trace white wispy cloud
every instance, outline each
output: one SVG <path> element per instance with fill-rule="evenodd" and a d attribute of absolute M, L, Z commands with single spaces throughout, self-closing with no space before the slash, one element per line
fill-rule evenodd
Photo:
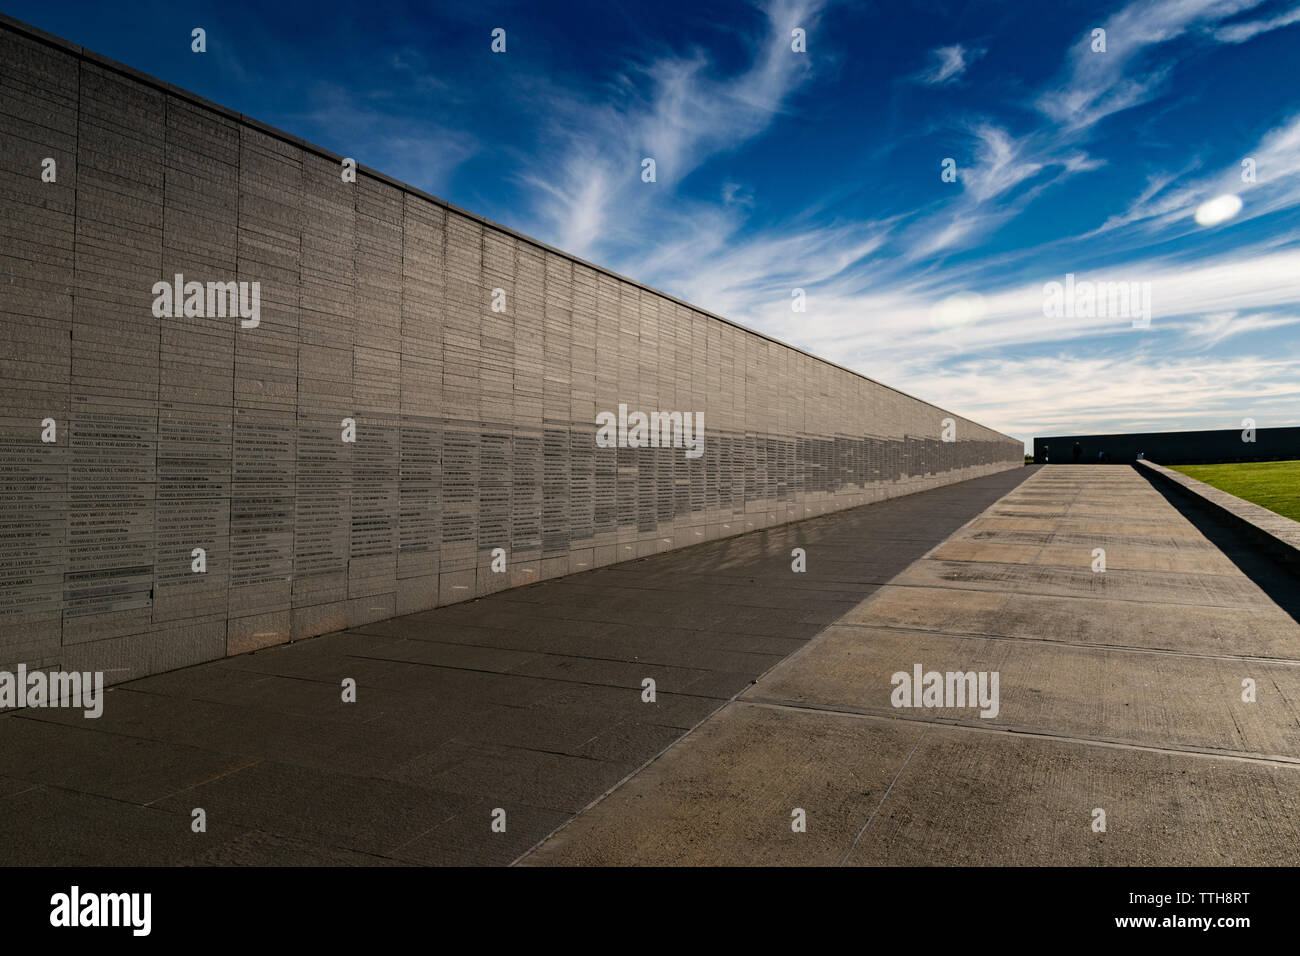
<path fill-rule="evenodd" d="M 1300 324 L 1300 309 L 1291 314 L 1276 315 L 1268 313 L 1242 315 L 1235 311 L 1203 315 L 1184 328 L 1193 345 L 1205 349 L 1211 348 L 1229 339 L 1243 334 L 1262 331 Z"/>
<path fill-rule="evenodd" d="M 630 67 L 601 103 L 557 88 L 546 91 L 546 106 L 553 120 L 543 136 L 557 161 L 536 163 L 519 175 L 522 182 L 542 197 L 534 213 L 539 229 L 562 247 L 581 255 L 594 255 L 601 247 L 617 256 L 620 247 L 646 245 L 640 233 L 652 210 L 662 213 L 662 201 L 690 174 L 712 158 L 735 149 L 765 131 L 784 108 L 785 101 L 810 73 L 809 56 L 792 53 L 789 40 L 791 28 L 798 26 L 813 34 L 822 6 L 821 0 L 772 0 L 761 8 L 766 22 L 760 35 L 751 39 L 752 58 L 747 68 L 733 75 L 718 78 L 716 64 L 701 50 L 688 55 L 669 55 Z M 656 183 L 641 180 L 643 158 L 655 160 Z"/>
<path fill-rule="evenodd" d="M 1190 220 L 1196 208 L 1203 202 L 1226 193 L 1240 195 L 1245 205 L 1235 221 L 1242 222 L 1280 210 L 1300 205 L 1300 113 L 1296 113 L 1266 133 L 1254 146 L 1243 151 L 1243 157 L 1251 161 L 1254 175 L 1253 181 L 1243 180 L 1243 168 L 1240 163 L 1190 179 L 1183 175 L 1162 174 L 1151 178 L 1147 185 L 1124 212 L 1111 217 L 1098 229 L 1098 233 L 1138 224 L 1150 233 L 1181 222 L 1188 232 L 1197 228 Z"/>
<path fill-rule="evenodd" d="M 989 125 L 982 125 L 976 131 L 978 142 L 975 164 L 962 172 L 962 180 L 968 193 L 977 201 L 982 202 L 996 198 L 1042 170 L 1042 163 L 1023 156 L 1023 144 L 1016 141 L 1005 130 Z"/>
<path fill-rule="evenodd" d="M 1098 168 L 1102 163 L 1054 134 L 1029 133 L 1018 137 L 990 122 L 980 122 L 964 132 L 972 143 L 970 158 L 958 164 L 957 180 L 960 191 L 956 197 L 918 215 L 904 230 L 905 258 L 913 262 L 965 248 L 992 235 L 1001 226 L 1020 215 L 1039 194 L 1075 175 Z M 1032 184 L 1018 194 L 1010 196 L 1022 183 Z"/>
<path fill-rule="evenodd" d="M 1160 89 L 1169 73 L 1169 67 L 1156 68 L 1134 76 L 1126 73 L 1146 49 L 1169 42 L 1195 28 L 1211 25 L 1259 5 L 1262 0 L 1140 0 L 1116 12 L 1098 25 L 1106 34 L 1106 52 L 1093 52 L 1091 32 L 1080 37 L 1071 52 L 1064 79 L 1039 96 L 1038 106 L 1044 113 L 1065 128 L 1080 129 L 1092 126 L 1108 116 L 1146 102 Z"/>
<path fill-rule="evenodd" d="M 918 82 L 928 85 L 943 85 L 957 81 L 974 61 L 980 58 L 986 51 L 980 48 L 967 48 L 960 43 L 936 48 L 929 53 L 930 62 L 914 77 Z"/>
<path fill-rule="evenodd" d="M 742 237 L 734 226 L 716 222 L 699 224 L 692 240 L 653 250 L 638 264 L 654 284 L 674 292 L 684 299 L 742 322 L 765 313 L 776 302 L 789 311 L 793 288 L 816 289 L 838 279 L 857 283 L 863 281 L 856 269 L 883 245 L 888 229 L 875 223 L 782 229 Z"/>
<path fill-rule="evenodd" d="M 1300 22 L 1300 5 L 1274 17 L 1219 27 L 1213 31 L 1214 38 L 1220 42 L 1236 44 L 1242 43 L 1258 35 Z"/>
<path fill-rule="evenodd" d="M 757 311 L 761 325 L 818 354 L 850 355 L 856 361 L 915 351 L 934 363 L 969 353 L 1005 348 L 1016 349 L 1124 334 L 1132 330 L 1129 319 L 1110 316 L 1050 318 L 1044 316 L 1045 283 L 1064 281 L 1064 275 L 1046 274 L 1033 281 L 997 289 L 977 288 L 983 300 L 983 317 L 957 328 L 935 321 L 935 308 L 947 296 L 973 288 L 956 284 L 961 278 L 975 278 L 977 272 L 942 274 L 942 282 L 912 283 L 860 294 L 843 294 L 833 288 L 814 292 L 809 298 L 809 309 L 818 323 L 814 334 L 800 316 L 764 302 Z M 1148 282 L 1151 288 L 1152 335 L 1180 331 L 1183 327 L 1168 320 L 1236 311 L 1300 312 L 1300 245 L 1272 250 L 1252 247 L 1189 262 L 1158 258 L 1134 260 L 1103 269 L 1076 273 L 1076 282 Z M 860 321 L 864 313 L 874 317 L 870 324 Z"/>

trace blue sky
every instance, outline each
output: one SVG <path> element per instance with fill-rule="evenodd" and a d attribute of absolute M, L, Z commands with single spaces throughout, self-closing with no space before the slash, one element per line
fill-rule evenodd
<path fill-rule="evenodd" d="M 539 239 L 1023 439 L 1055 433 L 1237 427 L 1249 416 L 1261 427 L 1300 424 L 1300 0 L 1208 0 L 916 2 L 612 3 L 364 3 L 333 9 L 317 3 L 93 3 L 4 0 L 4 12 L 307 139 Z M 1076 281 L 1150 283 L 1150 325 L 1139 329 L 1126 316 L 1046 316 L 1044 285 Z M 208 53 L 190 53 L 190 30 L 207 30 Z M 506 53 L 491 53 L 491 30 L 506 29 Z M 657 182 L 641 181 L 644 157 L 656 159 Z M 805 30 L 807 53 L 790 49 L 794 28 Z M 791 311 L 794 288 L 806 290 L 806 312 Z M 946 157 L 956 161 L 956 182 L 940 177 Z M 1106 51 L 1093 50 L 1096 29 L 1105 29 Z M 1253 160 L 1254 181 L 1244 181 L 1242 160 Z"/>

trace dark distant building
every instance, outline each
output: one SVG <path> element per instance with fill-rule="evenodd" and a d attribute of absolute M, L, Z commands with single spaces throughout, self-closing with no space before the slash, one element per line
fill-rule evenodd
<path fill-rule="evenodd" d="M 1300 459 L 1300 427 L 1279 428 L 1239 429 L 1036 437 L 1034 441 L 1034 462 L 1039 463 L 1130 463 L 1141 457 L 1162 464 L 1182 464 L 1228 462 L 1292 460 Z"/>

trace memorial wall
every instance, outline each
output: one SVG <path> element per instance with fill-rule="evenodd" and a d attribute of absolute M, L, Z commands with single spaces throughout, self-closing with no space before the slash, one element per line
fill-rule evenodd
<path fill-rule="evenodd" d="M 0 323 L 4 345 L 0 400 L 0 665 L 103 671 L 110 683 L 384 618 L 1020 466 L 1022 443 L 527 239 L 364 168 L 348 182 L 342 158 L 12 21 L 0 21 Z"/>

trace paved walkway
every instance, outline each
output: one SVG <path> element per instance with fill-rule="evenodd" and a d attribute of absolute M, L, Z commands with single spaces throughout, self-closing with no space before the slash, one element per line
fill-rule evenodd
<path fill-rule="evenodd" d="M 1131 467 L 1047 466 L 858 605 L 642 771 L 526 857 L 525 864 L 1300 864 L 1300 632 L 1298 583 L 1202 514 L 1184 511 Z M 999 713 L 988 719 L 965 707 L 905 709 L 891 707 L 891 674 L 925 670 L 999 673 Z M 795 809 L 804 810 L 806 833 L 791 830 Z M 1254 681 L 1256 702 L 1242 701 L 1244 680 Z M 1098 547 L 1105 551 L 1105 573 L 1092 570 Z"/>
<path fill-rule="evenodd" d="M 545 582 L 470 602 L 119 685 L 108 693 L 102 718 L 87 721 L 77 711 L 36 709 L 0 715 L 0 864 L 426 864 L 511 862 L 664 750 L 824 629 L 860 609 L 864 599 L 1028 477 L 1034 469 L 1017 470 L 707 545 Z M 554 858 L 642 859 L 665 858 L 727 860 L 760 855 L 759 846 L 729 848 L 715 842 L 728 826 L 766 837 L 765 804 L 741 793 L 716 802 L 716 813 L 740 813 L 692 850 L 683 835 L 652 813 L 641 830 L 618 808 L 672 763 L 660 762 L 596 807 L 592 830 L 571 829 L 546 852 Z M 760 782 L 779 811 L 794 767 L 833 780 L 842 768 L 818 763 L 819 749 L 798 738 L 775 777 Z M 734 705 L 682 750 L 688 755 L 734 722 Z M 636 840 L 666 838 L 658 848 L 620 845 L 619 827 Z M 807 549 L 807 573 L 791 573 L 793 547 Z M 341 681 L 357 680 L 357 703 L 341 702 Z M 506 810 L 506 832 L 492 833 L 492 810 Z M 194 809 L 206 811 L 206 833 L 191 832 Z M 655 703 L 642 702 L 642 680 L 658 684 Z M 655 813 L 673 813 L 671 799 L 654 802 Z M 737 769 L 706 767 L 726 781 Z M 718 792 L 707 780 L 698 799 Z"/>

